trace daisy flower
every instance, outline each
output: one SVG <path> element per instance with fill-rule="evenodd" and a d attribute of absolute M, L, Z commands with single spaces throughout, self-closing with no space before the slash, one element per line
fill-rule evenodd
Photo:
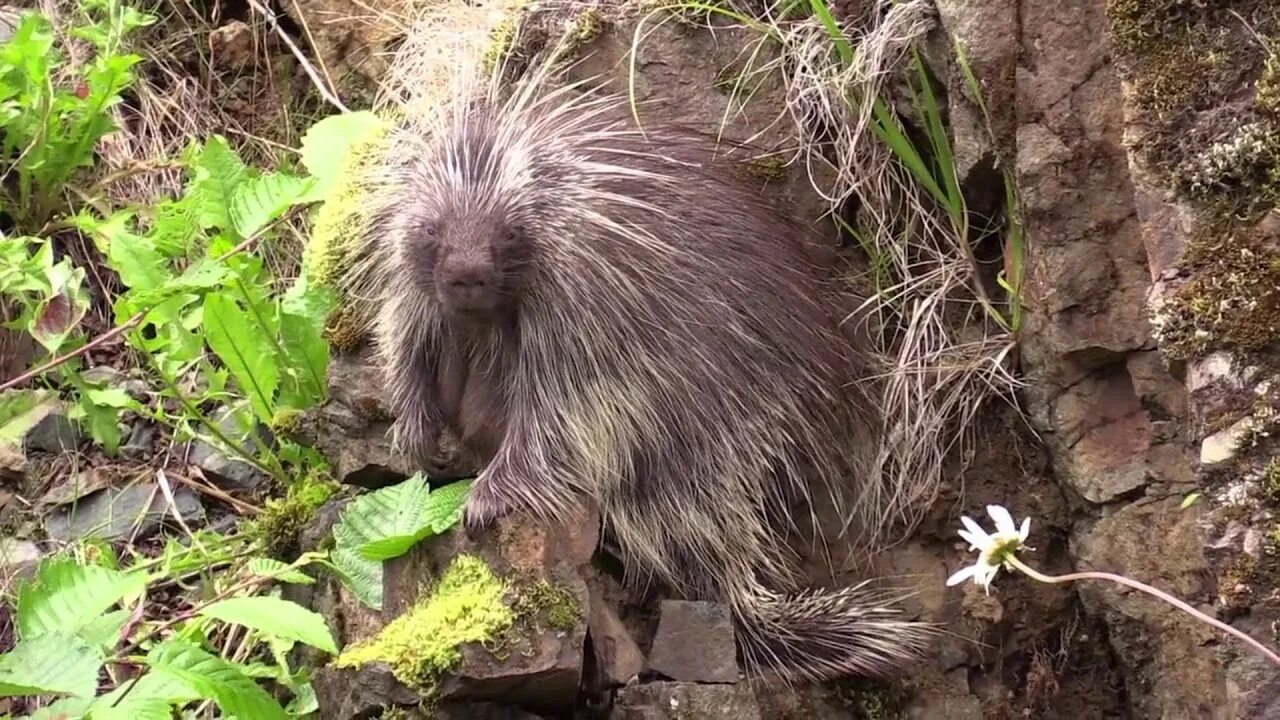
<path fill-rule="evenodd" d="M 971 578 L 989 594 L 991 583 L 1001 566 L 1008 564 L 1008 559 L 1023 547 L 1029 534 L 1030 518 L 1026 518 L 1018 528 L 1008 510 L 998 505 L 989 505 L 986 510 L 996 524 L 995 534 L 989 534 L 977 523 L 965 515 L 961 519 L 965 529 L 959 530 L 959 535 L 970 545 L 969 550 L 978 550 L 979 556 L 974 564 L 963 568 L 949 577 L 946 584 L 952 586 Z"/>

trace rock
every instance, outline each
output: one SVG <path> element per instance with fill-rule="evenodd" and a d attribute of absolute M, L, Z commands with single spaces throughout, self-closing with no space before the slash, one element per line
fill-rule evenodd
<path fill-rule="evenodd" d="M 734 628 L 727 606 L 703 601 L 664 600 L 661 604 L 660 619 L 648 660 L 648 669 L 677 681 L 715 683 L 733 683 L 739 680 Z"/>
<path fill-rule="evenodd" d="M 159 487 L 153 483 L 140 483 L 122 489 L 106 488 L 85 497 L 73 505 L 60 508 L 47 518 L 45 528 L 51 538 L 63 542 L 95 537 L 111 541 L 133 536 L 142 537 L 156 530 L 164 518 L 169 515 L 169 508 Z M 194 493 L 184 487 L 174 488 L 175 503 L 189 527 L 204 520 L 204 508 Z"/>
<path fill-rule="evenodd" d="M 935 695 L 931 693 L 926 693 L 913 701 L 907 711 L 908 720 L 983 720 L 984 716 L 979 698 L 969 695 L 961 696 Z"/>
<path fill-rule="evenodd" d="M 317 550 L 332 537 L 334 527 L 340 519 L 342 511 L 350 501 L 350 498 L 332 498 L 324 503 L 316 512 L 310 524 L 300 532 L 298 540 L 300 551 L 307 552 Z"/>
<path fill-rule="evenodd" d="M 61 405 L 55 402 L 47 402 L 40 411 L 42 416 L 25 435 L 24 444 L 28 451 L 32 450 L 53 453 L 72 452 L 78 448 L 83 438 L 77 424 L 69 418 Z"/>
<path fill-rule="evenodd" d="M 590 597 L 589 635 L 597 668 L 603 682 L 609 686 L 621 686 L 626 684 L 644 669 L 645 657 L 622 621 L 604 599 L 600 592 L 594 590 Z"/>
<path fill-rule="evenodd" d="M 38 563 L 43 554 L 36 544 L 28 540 L 5 537 L 0 537 L 0 567 L 8 570 L 22 565 Z"/>
<path fill-rule="evenodd" d="M 253 65 L 257 56 L 255 49 L 257 44 L 252 28 L 243 21 L 233 20 L 209 32 L 208 42 L 215 67 L 236 70 L 241 70 Z"/>
<path fill-rule="evenodd" d="M 479 703 L 445 703 L 436 708 L 432 720 L 541 720 L 543 716 L 534 714 L 517 707 L 492 703 L 483 702 Z"/>
<path fill-rule="evenodd" d="M 153 454 L 155 449 L 153 446 L 157 431 L 156 427 L 152 424 L 139 419 L 133 426 L 125 443 L 120 448 L 121 455 L 128 459 L 141 460 L 145 459 Z"/>
<path fill-rule="evenodd" d="M 243 493 L 253 493 L 269 479 L 267 474 L 240 456 L 229 451 L 225 451 L 203 439 L 188 443 L 187 462 L 200 468 L 207 478 L 224 490 Z M 222 434 L 232 441 L 240 442 L 244 448 L 250 449 L 249 436 L 240 425 L 232 409 L 223 407 L 213 415 L 213 419 Z M 265 442 L 270 442 L 269 433 L 264 430 L 259 435 Z"/>
<path fill-rule="evenodd" d="M 657 682 L 627 686 L 618 691 L 611 720 L 683 720 L 694 718 L 701 720 L 761 720 L 762 716 L 755 697 L 747 684 L 706 684 L 675 682 Z"/>
<path fill-rule="evenodd" d="M 39 501 L 43 505 L 62 505 L 69 504 L 109 486 L 112 479 L 108 473 L 98 468 L 90 468 L 85 470 L 72 473 L 66 476 L 59 482 L 48 489 Z"/>
<path fill-rule="evenodd" d="M 355 669 L 338 669 L 331 667 L 323 667 L 317 670 L 312 683 L 317 695 L 321 718 L 325 720 L 350 720 L 378 717 L 382 710 L 398 706 L 415 706 L 422 700 L 418 693 L 406 687 L 396 679 L 387 665 L 380 663 L 374 663 Z"/>
<path fill-rule="evenodd" d="M 329 460 L 342 483 L 372 489 L 381 488 L 401 481 L 413 474 L 413 470 L 405 459 L 392 452 L 390 432 L 393 418 L 382 392 L 383 384 L 378 370 L 371 357 L 366 353 L 358 355 L 338 355 L 331 360 L 328 372 L 330 398 L 324 405 L 305 414 L 296 433 L 297 441 L 313 446 Z"/>
<path fill-rule="evenodd" d="M 27 469 L 27 459 L 20 449 L 12 444 L 0 442 L 0 480 L 16 482 L 25 478 Z"/>
<path fill-rule="evenodd" d="M 1209 468 L 1220 466 L 1234 459 L 1239 448 L 1252 431 L 1253 423 L 1251 418 L 1244 418 L 1225 429 L 1207 437 L 1202 441 L 1199 458 L 1202 467 Z"/>

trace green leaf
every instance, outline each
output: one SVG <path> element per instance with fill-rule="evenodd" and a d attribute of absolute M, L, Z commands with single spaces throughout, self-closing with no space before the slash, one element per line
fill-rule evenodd
<path fill-rule="evenodd" d="M 227 367 L 249 399 L 254 412 L 262 422 L 269 423 L 273 417 L 274 397 L 278 385 L 279 373 L 270 341 L 263 333 L 260 324 L 251 321 L 237 303 L 222 294 L 212 293 L 205 297 L 203 308 L 206 339 L 210 347 Z"/>
<path fill-rule="evenodd" d="M 211 604 L 200 611 L 200 615 L 248 627 L 265 635 L 299 641 L 335 655 L 338 651 L 332 635 L 322 616 L 293 602 L 270 596 L 246 596 L 231 598 Z"/>
<path fill-rule="evenodd" d="M 430 493 L 424 512 L 424 522 L 430 525 L 432 531 L 436 534 L 444 533 L 456 524 L 461 518 L 471 483 L 471 480 L 461 480 L 439 488 Z"/>
<path fill-rule="evenodd" d="M 42 708 L 27 716 L 25 720 L 69 720 L 83 718 L 94 701 L 92 697 L 73 697 L 63 698 Z"/>
<path fill-rule="evenodd" d="M 272 558 L 256 557 L 248 561 L 247 568 L 250 573 L 257 576 L 271 578 L 281 582 L 299 584 L 314 584 L 315 580 L 311 577 L 290 565 Z"/>
<path fill-rule="evenodd" d="M 1180 509 L 1187 509 L 1200 499 L 1203 493 L 1197 492 L 1193 492 L 1186 496 L 1180 505 Z"/>
<path fill-rule="evenodd" d="M 248 169 L 223 137 L 215 135 L 208 140 L 195 162 L 195 178 L 188 192 L 196 211 L 196 216 L 201 227 L 225 230 L 235 230 L 231 214 L 232 200 L 237 187 L 248 178 Z"/>
<path fill-rule="evenodd" d="M 331 559 L 345 585 L 361 602 L 374 609 L 381 610 L 383 601 L 383 565 L 381 561 L 370 560 L 362 556 L 352 547 L 342 545 L 339 537 L 338 544 L 331 553 Z"/>
<path fill-rule="evenodd" d="M 280 303 L 281 320 L 280 325 L 282 344 L 295 378 L 291 392 L 282 395 L 282 401 L 298 410 L 305 410 L 325 399 L 329 387 L 326 380 L 331 348 L 324 335 L 325 322 L 333 305 L 333 293 L 323 286 L 312 284 L 304 271 L 285 294 Z"/>
<path fill-rule="evenodd" d="M 353 542 L 360 555 L 370 560 L 384 560 L 400 556 L 421 539 L 431 533 L 430 523 L 423 518 L 430 490 L 421 475 L 417 474 L 404 482 L 360 495 L 343 510 L 339 525 L 346 538 Z"/>
<path fill-rule="evenodd" d="M 51 632 L 78 633 L 96 620 L 110 607 L 122 599 L 143 592 L 148 579 L 141 573 L 125 573 L 94 565 L 84 566 L 66 558 L 51 558 L 42 562 L 34 579 L 24 584 L 19 590 L 17 607 L 20 636 L 23 640 L 31 640 Z"/>
<path fill-rule="evenodd" d="M 242 182 L 234 189 L 229 209 L 229 215 L 236 233 L 243 238 L 251 237 L 279 217 L 305 194 L 314 181 L 278 172 L 274 172 Z"/>
<path fill-rule="evenodd" d="M 96 691 L 99 671 L 105 659 L 103 653 L 79 638 L 65 632 L 51 632 L 30 640 L 21 640 L 13 651 L 0 656 L 0 697 L 49 694 L 59 695 L 92 696 Z"/>
<path fill-rule="evenodd" d="M 105 653 L 109 653 L 114 649 L 121 639 L 121 633 L 132 615 L 132 610 L 122 609 L 104 614 L 87 625 L 79 632 L 79 637 L 92 646 L 99 648 Z"/>
<path fill-rule="evenodd" d="M 214 700 L 224 717 L 233 715 L 244 720 L 283 720 L 288 717 L 283 708 L 252 679 L 244 675 L 238 668 L 192 644 L 177 640 L 171 640 L 154 648 L 147 656 L 148 663 L 155 673 L 167 674 L 188 684 L 204 699 Z"/>
<path fill-rule="evenodd" d="M 325 197 L 344 171 L 348 154 L 356 144 L 368 140 L 388 127 L 388 123 L 371 111 L 355 111 L 328 116 L 313 124 L 303 136 L 300 149 L 302 163 L 310 174 L 318 180 L 312 190 L 311 196 L 318 199 Z"/>
<path fill-rule="evenodd" d="M 16 445 L 22 441 L 28 431 L 38 423 L 46 414 L 45 402 L 51 396 L 47 391 L 39 390 L 16 389 L 0 393 L 0 443 Z"/>

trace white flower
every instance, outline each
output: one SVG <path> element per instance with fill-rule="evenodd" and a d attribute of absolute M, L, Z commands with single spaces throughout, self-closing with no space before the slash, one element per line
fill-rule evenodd
<path fill-rule="evenodd" d="M 975 564 L 963 568 L 949 577 L 946 584 L 952 586 L 971 578 L 989 594 L 991 583 L 1000 567 L 1007 564 L 1007 559 L 1023 547 L 1029 534 L 1030 518 L 1025 518 L 1019 529 L 1008 510 L 999 505 L 988 505 L 987 512 L 996 523 L 996 532 L 990 535 L 969 517 L 963 515 L 961 519 L 966 529 L 958 531 L 960 535 L 970 546 L 970 550 L 979 550 L 979 556 Z"/>

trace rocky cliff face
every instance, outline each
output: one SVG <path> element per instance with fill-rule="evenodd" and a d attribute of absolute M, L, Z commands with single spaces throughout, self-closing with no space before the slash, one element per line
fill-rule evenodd
<path fill-rule="evenodd" d="M 742 684 L 730 656 L 701 665 L 680 659 L 727 639 L 714 607 L 696 608 L 622 591 L 594 549 L 594 528 L 492 541 L 497 565 L 528 564 L 571 585 L 583 611 L 566 629 L 534 636 L 531 665 L 472 658 L 438 711 L 449 717 L 516 717 L 571 711 L 623 718 L 738 717 L 1102 718 L 1280 718 L 1280 673 L 1233 641 L 1150 598 L 1096 582 L 1052 587 L 1002 575 L 990 597 L 975 587 L 944 588 L 945 577 L 968 560 L 954 534 L 960 512 L 977 517 L 992 502 L 1032 518 L 1033 565 L 1048 573 L 1093 569 L 1120 573 L 1164 589 L 1274 646 L 1280 605 L 1276 586 L 1280 460 L 1271 431 L 1280 417 L 1280 214 L 1280 7 L 1267 0 L 939 0 L 924 54 L 943 85 L 961 178 L 972 195 L 1001 195 L 999 168 L 1014 170 L 1028 245 L 1020 347 L 1020 407 L 992 404 L 972 424 L 979 441 L 969 457 L 955 457 L 942 491 L 912 538 L 883 557 L 881 572 L 911 576 L 919 589 L 913 612 L 948 626 L 933 658 L 903 683 L 847 685 L 792 693 Z M 778 118 L 788 101 L 782 83 L 765 81 L 744 104 L 723 89 L 754 38 L 741 28 L 711 31 L 699 22 L 667 22 L 647 35 L 635 65 L 639 98 L 654 101 L 653 109 L 724 123 L 726 136 L 785 150 L 795 136 Z M 349 481 L 372 485 L 404 474 L 382 440 L 376 384 L 351 380 L 367 369 L 356 354 L 335 364 L 335 402 L 320 414 L 318 434 Z M 639 11 L 621 12 L 584 3 L 533 8 L 526 42 L 538 42 L 537 28 L 577 27 L 578 74 L 625 78 Z M 380 706 L 410 706 L 417 700 L 376 669 L 326 683 L 331 717 L 369 717 Z M 763 189 L 808 218 L 824 210 L 803 167 L 756 159 Z M 422 575 L 458 549 L 436 543 L 388 577 L 387 596 L 415 595 Z M 950 39 L 959 40 L 986 99 L 987 120 L 978 112 Z M 348 608 L 346 641 L 369 634 L 389 620 Z M 835 4 L 851 25 L 873 3 Z M 331 42 L 329 65 L 361 64 Z M 564 541 L 581 554 L 547 552 Z M 343 601 L 329 598 L 328 610 L 342 616 Z"/>

